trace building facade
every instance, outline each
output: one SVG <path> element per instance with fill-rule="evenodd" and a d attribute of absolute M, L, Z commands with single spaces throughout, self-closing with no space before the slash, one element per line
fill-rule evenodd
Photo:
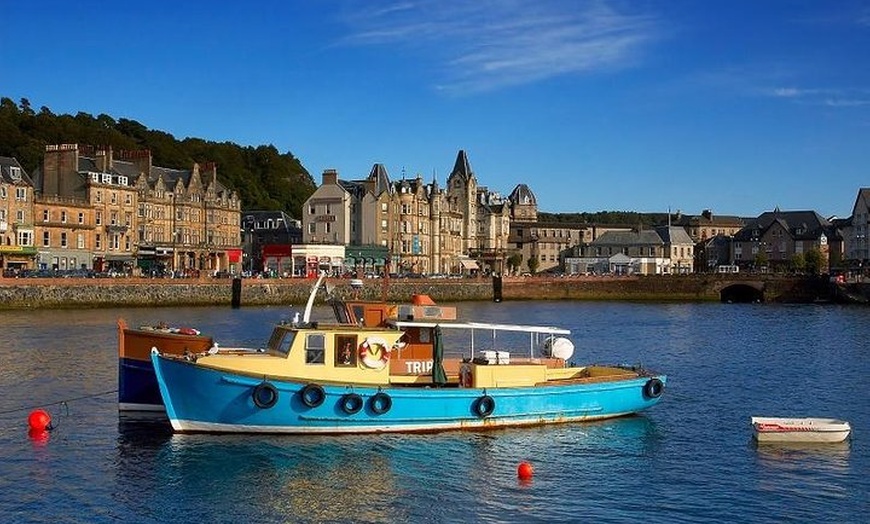
<path fill-rule="evenodd" d="M 33 203 L 34 195 L 33 182 L 16 159 L 8 157 L 0 157 L 0 270 L 14 272 L 34 268 L 36 252 Z"/>
<path fill-rule="evenodd" d="M 36 226 L 36 241 L 39 248 L 39 266 L 49 269 L 91 269 L 98 272 L 160 274 L 171 272 L 182 275 L 241 270 L 240 199 L 217 180 L 216 164 L 194 164 L 191 170 L 178 170 L 153 166 L 150 151 L 122 151 L 116 159 L 111 148 L 97 149 L 73 144 L 47 145 L 42 167 L 34 175 Z"/>

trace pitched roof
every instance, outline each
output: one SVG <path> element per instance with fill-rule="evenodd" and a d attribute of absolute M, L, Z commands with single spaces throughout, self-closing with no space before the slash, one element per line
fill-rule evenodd
<path fill-rule="evenodd" d="M 20 164 L 15 157 L 10 157 L 0 156 L 0 178 L 1 180 L 10 184 L 22 183 L 33 187 L 33 181 Z M 12 168 L 18 168 L 18 173 L 21 177 L 17 179 L 12 177 Z"/>
<path fill-rule="evenodd" d="M 455 175 L 461 176 L 463 180 L 467 181 L 474 176 L 470 163 L 464 150 L 460 150 L 458 153 L 455 164 L 448 178 L 449 178 Z"/>
<path fill-rule="evenodd" d="M 518 184 L 514 189 L 509 196 L 509 201 L 515 205 L 537 205 L 535 195 L 526 184 Z"/>
<path fill-rule="evenodd" d="M 830 222 L 814 211 L 782 211 L 777 208 L 773 211 L 763 213 L 756 218 L 751 220 L 739 231 L 734 236 L 735 241 L 747 241 L 763 235 L 772 225 L 777 224 L 786 230 L 796 240 L 811 240 L 816 239 L 823 234 L 827 236 L 832 227 Z"/>

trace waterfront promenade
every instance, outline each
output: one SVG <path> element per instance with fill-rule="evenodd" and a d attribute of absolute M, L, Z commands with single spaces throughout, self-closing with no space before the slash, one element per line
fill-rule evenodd
<path fill-rule="evenodd" d="M 502 300 L 616 300 L 697 302 L 721 300 L 730 293 L 740 292 L 757 298 L 750 301 L 775 302 L 816 302 L 830 299 L 829 287 L 823 280 L 789 276 L 759 275 L 674 275 L 670 276 L 646 276 L 504 277 L 500 287 Z M 233 278 L 195 278 L 161 279 L 122 277 L 113 278 L 0 278 L 0 309 L 30 309 L 231 305 L 233 296 Z M 411 279 L 399 278 L 385 282 L 381 279 L 366 279 L 364 287 L 357 292 L 351 288 L 349 279 L 331 279 L 341 297 L 357 293 L 362 299 L 401 301 L 416 293 L 427 293 L 441 303 L 498 299 L 498 285 L 490 278 L 440 279 L 417 278 Z M 241 279 L 240 306 L 302 304 L 307 300 L 313 280 L 308 279 Z"/>

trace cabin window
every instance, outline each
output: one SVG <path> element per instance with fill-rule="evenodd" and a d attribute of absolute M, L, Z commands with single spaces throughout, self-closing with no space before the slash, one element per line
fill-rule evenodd
<path fill-rule="evenodd" d="M 321 364 L 325 363 L 325 336 L 321 333 L 314 334 L 310 334 L 306 336 L 305 356 L 305 362 L 308 364 Z"/>
<path fill-rule="evenodd" d="M 357 364 L 357 337 L 354 335 L 335 335 L 335 367 L 355 367 Z"/>
<path fill-rule="evenodd" d="M 290 350 L 295 337 L 295 332 L 290 331 L 283 329 L 275 329 L 270 338 L 268 344 L 268 350 L 272 353 L 276 353 L 282 356 L 287 356 Z"/>

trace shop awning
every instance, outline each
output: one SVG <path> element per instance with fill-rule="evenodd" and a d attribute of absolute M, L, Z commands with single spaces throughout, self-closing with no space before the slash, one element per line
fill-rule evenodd
<path fill-rule="evenodd" d="M 476 261 L 472 260 L 461 260 L 461 265 L 466 269 L 470 270 L 474 270 L 479 269 L 479 267 Z"/>

